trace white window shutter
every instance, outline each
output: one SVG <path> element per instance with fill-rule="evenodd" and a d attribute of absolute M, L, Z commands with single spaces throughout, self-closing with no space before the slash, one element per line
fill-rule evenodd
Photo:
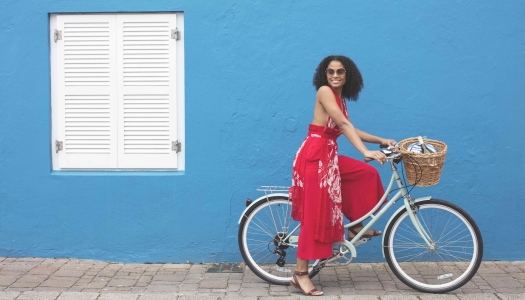
<path fill-rule="evenodd" d="M 57 29 L 63 37 L 54 44 L 56 53 L 55 60 L 55 75 L 53 81 L 54 94 L 57 98 L 54 102 L 53 113 L 57 120 L 57 131 L 56 139 L 63 142 L 63 149 L 57 153 L 60 169 L 117 168 L 117 111 L 116 48 L 116 16 L 106 15 L 57 15 L 56 23 Z"/>
<path fill-rule="evenodd" d="M 117 16 L 117 71 L 118 93 L 118 168 L 132 168 L 173 169 L 177 168 L 177 152 L 172 150 L 172 143 L 177 140 L 176 115 L 177 88 L 176 79 L 176 39 L 172 39 L 172 30 L 176 30 L 176 14 L 122 14 Z"/>

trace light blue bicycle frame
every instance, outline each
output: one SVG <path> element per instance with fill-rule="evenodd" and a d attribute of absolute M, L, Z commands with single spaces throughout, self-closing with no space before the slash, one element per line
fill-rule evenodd
<path fill-rule="evenodd" d="M 346 255 L 350 251 L 352 259 L 357 256 L 357 252 L 355 246 L 365 232 L 371 228 L 399 199 L 404 198 L 404 206 L 400 207 L 392 216 L 385 226 L 385 231 L 388 226 L 396 214 L 404 208 L 406 208 L 410 219 L 412 222 L 415 228 L 430 249 L 434 249 L 434 243 L 419 221 L 414 212 L 413 208 L 413 204 L 417 202 L 431 199 L 431 196 L 428 196 L 415 199 L 410 196 L 407 191 L 405 186 L 403 185 L 393 158 L 388 161 L 390 161 L 391 169 L 393 173 L 388 186 L 384 194 L 375 207 L 368 213 L 359 219 L 343 226 L 345 229 L 353 226 L 369 218 L 371 218 L 370 222 L 350 241 L 346 240 L 341 242 L 334 243 L 334 245 L 338 245 L 346 247 L 349 250 L 341 252 L 338 256 L 330 258 L 328 261 L 332 261 L 340 258 Z M 288 234 L 283 240 L 289 240 L 290 242 L 289 246 L 293 247 L 297 247 L 298 235 L 293 234 L 299 229 L 300 225 L 299 225 L 290 232 Z M 383 206 L 383 208 L 374 215 L 373 213 L 381 207 L 394 185 L 395 181 L 400 190 Z M 384 234 L 382 244 L 384 247 Z M 272 193 L 266 196 L 271 197 Z"/>

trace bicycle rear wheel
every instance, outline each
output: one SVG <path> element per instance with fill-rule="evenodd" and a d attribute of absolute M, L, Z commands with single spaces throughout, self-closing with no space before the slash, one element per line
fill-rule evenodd
<path fill-rule="evenodd" d="M 290 241 L 285 239 L 292 230 L 299 226 L 299 222 L 295 221 L 291 218 L 291 214 L 292 204 L 288 197 L 275 196 L 258 201 L 246 212 L 241 221 L 238 233 L 238 241 L 240 251 L 245 262 L 248 266 L 257 276 L 270 283 L 280 285 L 289 285 L 294 271 L 297 258 L 297 243 L 290 243 Z M 318 273 L 310 266 L 309 271 L 310 279 Z M 299 229 L 293 235 L 296 239 L 299 234 Z"/>
<path fill-rule="evenodd" d="M 426 201 L 416 202 L 414 205 L 417 218 L 430 237 L 432 245 L 428 246 L 421 237 L 411 221 L 406 208 L 402 210 L 393 218 L 386 231 L 385 236 L 384 254 L 387 261 L 394 274 L 404 283 L 410 287 L 422 292 L 443 293 L 454 290 L 462 286 L 474 276 L 480 265 L 483 253 L 483 241 L 478 227 L 470 215 L 456 205 L 443 200 L 432 199 Z"/>

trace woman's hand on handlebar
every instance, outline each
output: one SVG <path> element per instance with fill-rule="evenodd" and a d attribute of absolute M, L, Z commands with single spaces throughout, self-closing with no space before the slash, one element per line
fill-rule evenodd
<path fill-rule="evenodd" d="M 380 144 L 380 148 L 386 148 L 390 146 L 394 146 L 396 143 L 396 141 L 392 139 L 385 139 L 381 138 L 381 142 L 378 144 Z"/>
<path fill-rule="evenodd" d="M 384 164 L 387 160 L 387 158 L 385 154 L 380 151 L 365 151 L 367 152 L 363 153 L 365 157 L 365 162 L 368 162 L 372 160 L 377 160 L 380 164 Z"/>

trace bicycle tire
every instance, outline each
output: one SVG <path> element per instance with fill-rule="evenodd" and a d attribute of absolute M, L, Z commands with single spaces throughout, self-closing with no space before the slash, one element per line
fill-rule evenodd
<path fill-rule="evenodd" d="M 436 199 L 415 202 L 416 216 L 435 244 L 434 250 L 426 244 L 414 227 L 405 207 L 391 221 L 385 233 L 384 255 L 389 265 L 396 277 L 408 286 L 418 291 L 430 293 L 446 293 L 461 287 L 473 277 L 480 266 L 483 254 L 483 241 L 479 228 L 470 215 L 458 206 L 447 201 Z"/>
<path fill-rule="evenodd" d="M 278 285 L 289 285 L 295 268 L 297 248 L 289 246 L 277 246 L 275 240 L 282 236 L 286 236 L 289 230 L 295 228 L 299 223 L 291 218 L 292 203 L 288 197 L 280 196 L 270 196 L 265 199 L 257 202 L 243 215 L 238 232 L 238 243 L 241 254 L 246 264 L 252 272 L 262 279 L 270 283 Z M 282 256 L 274 251 L 279 247 L 286 253 L 283 266 L 277 265 L 278 259 Z M 313 269 L 310 264 L 309 269 L 309 274 L 310 278 L 314 277 L 318 272 Z M 299 235 L 298 231 L 293 235 Z"/>

